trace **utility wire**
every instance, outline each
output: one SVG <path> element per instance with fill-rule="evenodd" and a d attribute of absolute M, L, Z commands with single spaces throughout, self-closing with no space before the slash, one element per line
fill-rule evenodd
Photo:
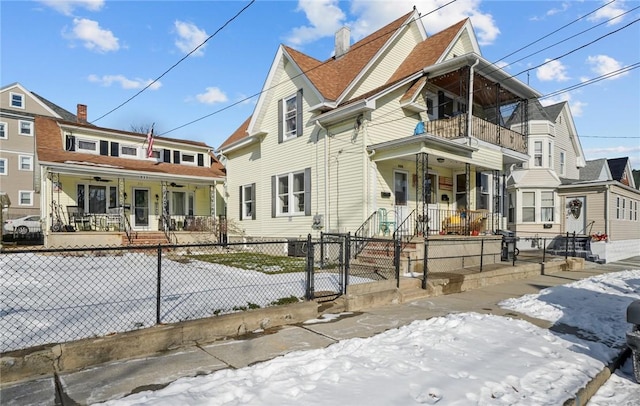
<path fill-rule="evenodd" d="M 158 81 L 196 51 L 203 46 L 223 29 L 238 17 L 256 1 L 254 0 L 250 0 L 250 2 L 246 5 L 230 19 L 229 19 L 211 35 L 207 38 L 195 48 L 183 57 L 159 76 L 135 94 L 116 107 L 91 122 L 91 125 L 117 110 L 138 96 Z"/>

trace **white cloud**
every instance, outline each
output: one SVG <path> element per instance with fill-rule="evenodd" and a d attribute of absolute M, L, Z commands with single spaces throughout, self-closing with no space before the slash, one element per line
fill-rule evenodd
<path fill-rule="evenodd" d="M 623 67 L 620 62 L 606 55 L 596 55 L 594 56 L 589 56 L 586 61 L 591 67 L 591 70 L 599 76 L 605 75 L 619 70 Z M 628 71 L 610 77 L 610 79 L 618 79 L 628 74 Z"/>
<path fill-rule="evenodd" d="M 298 27 L 292 30 L 286 41 L 294 45 L 309 43 L 324 37 L 333 36 L 341 26 L 346 25 L 350 27 L 354 41 L 358 40 L 407 13 L 415 6 L 423 16 L 422 21 L 429 34 L 434 34 L 470 16 L 480 45 L 492 43 L 496 39 L 500 32 L 492 16 L 480 10 L 480 0 L 460 0 L 436 12 L 426 15 L 433 10 L 448 3 L 450 0 L 405 0 L 387 1 L 353 0 L 349 11 L 356 18 L 348 22 L 346 14 L 340 9 L 338 0 L 300 0 L 298 4 L 298 10 L 305 12 L 309 25 Z"/>
<path fill-rule="evenodd" d="M 212 104 L 216 103 L 225 102 L 228 100 L 227 96 L 219 88 L 215 87 L 207 87 L 205 93 L 197 94 L 196 99 L 200 102 L 206 104 Z"/>
<path fill-rule="evenodd" d="M 546 98 L 539 100 L 543 106 L 547 106 L 555 104 L 562 102 L 568 102 L 573 117 L 581 117 L 583 113 L 584 109 L 588 104 L 588 103 L 578 100 L 573 100 L 571 93 L 565 92 L 550 98 Z"/>
<path fill-rule="evenodd" d="M 79 40 L 83 42 L 85 48 L 99 52 L 117 51 L 120 47 L 119 40 L 111 31 L 101 28 L 98 22 L 92 20 L 81 18 L 74 18 L 73 23 L 73 27 L 70 33 L 63 31 L 63 36 L 73 40 Z"/>
<path fill-rule="evenodd" d="M 569 8 L 570 4 L 567 2 L 563 2 L 560 8 L 553 8 L 547 11 L 546 15 L 548 16 L 552 16 L 556 14 L 561 13 L 565 11 Z"/>
<path fill-rule="evenodd" d="M 52 8 L 61 13 L 65 15 L 72 15 L 75 8 L 83 8 L 90 11 L 98 11 L 104 6 L 105 2 L 104 0 L 40 0 L 40 3 Z"/>
<path fill-rule="evenodd" d="M 110 86 L 115 83 L 119 84 L 123 89 L 141 89 L 145 87 L 154 81 L 150 79 L 129 79 L 122 75 L 106 75 L 100 76 L 93 74 L 88 76 L 88 80 L 91 82 L 98 83 L 106 87 Z M 162 86 L 161 82 L 157 81 L 150 86 L 148 90 L 158 90 Z"/>
<path fill-rule="evenodd" d="M 601 2 L 604 4 L 611 3 L 600 9 L 593 14 L 588 17 L 588 20 L 594 22 L 600 22 L 604 20 L 608 20 L 617 16 L 625 12 L 625 0 L 619 0 L 615 2 L 610 2 L 610 0 L 605 0 Z M 619 17 L 621 18 L 616 18 L 608 22 L 607 25 L 613 25 L 621 23 L 625 17 Z"/>
<path fill-rule="evenodd" d="M 183 53 L 187 54 L 191 52 L 205 41 L 209 36 L 205 31 L 197 27 L 195 24 L 181 21 L 176 21 L 174 23 L 178 39 L 176 39 L 175 44 Z M 192 54 L 194 56 L 203 56 L 206 45 L 204 45 Z"/>
<path fill-rule="evenodd" d="M 289 36 L 285 40 L 294 46 L 312 42 L 322 37 L 333 36 L 338 29 L 344 25 L 346 16 L 343 11 L 339 8 L 337 0 L 300 0 L 296 11 L 300 11 L 304 12 L 310 25 L 303 26 L 294 28 Z"/>
<path fill-rule="evenodd" d="M 566 73 L 566 67 L 560 61 L 556 60 L 545 59 L 545 64 L 539 67 L 536 71 L 536 75 L 539 80 L 544 81 L 565 81 L 570 80 Z"/>

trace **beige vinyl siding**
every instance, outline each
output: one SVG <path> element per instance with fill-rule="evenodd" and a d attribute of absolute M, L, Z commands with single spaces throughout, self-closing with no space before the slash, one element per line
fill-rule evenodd
<path fill-rule="evenodd" d="M 409 30 L 405 29 L 396 41 L 396 42 L 387 47 L 385 51 L 363 76 L 360 81 L 347 95 L 347 100 L 363 94 L 385 84 L 417 44 L 422 41 L 420 34 L 415 24 L 411 24 Z"/>
<path fill-rule="evenodd" d="M 384 96 L 377 100 L 376 110 L 371 113 L 371 120 L 367 125 L 367 144 L 369 145 L 383 142 L 406 137 L 412 135 L 416 125 L 423 118 L 420 113 L 411 112 L 401 108 L 398 100 L 407 89 L 403 88 Z"/>
<path fill-rule="evenodd" d="M 477 151 L 472 152 L 472 161 L 477 165 L 487 169 L 496 170 L 502 170 L 502 155 L 499 150 L 484 148 L 481 147 Z"/>
<path fill-rule="evenodd" d="M 634 218 L 630 219 L 630 210 L 629 206 L 630 202 L 633 204 L 638 201 L 638 208 L 640 211 L 640 191 L 634 191 L 615 185 L 610 187 L 609 200 L 609 209 L 610 227 L 608 235 L 611 241 L 632 240 L 640 239 L 640 213 L 638 213 L 638 220 L 635 219 L 635 211 L 631 213 Z M 624 216 L 621 220 L 617 218 L 617 198 L 625 199 L 624 212 Z"/>
<path fill-rule="evenodd" d="M 539 121 L 531 121 L 530 126 L 530 135 L 542 135 L 546 136 L 549 135 L 553 135 L 555 132 L 553 124 L 547 122 Z"/>
<path fill-rule="evenodd" d="M 529 187 L 548 187 L 557 186 L 559 183 L 557 179 L 553 176 L 551 171 L 545 168 L 540 169 L 530 169 L 526 171 L 524 176 L 521 182 L 521 185 L 525 185 Z"/>
<path fill-rule="evenodd" d="M 4 109 L 10 110 L 18 114 L 23 113 L 27 113 L 38 115 L 42 115 L 50 117 L 56 117 L 50 110 L 44 107 L 41 102 L 18 88 L 9 88 L 0 93 L 0 103 Z M 15 108 L 10 105 L 10 93 L 23 94 L 24 105 L 24 109 Z"/>
<path fill-rule="evenodd" d="M 447 54 L 444 60 L 450 59 L 456 56 L 460 56 L 474 51 L 469 38 L 467 34 L 462 34 L 451 49 Z"/>
<path fill-rule="evenodd" d="M 228 221 L 235 225 L 238 230 L 233 230 L 231 226 L 229 232 L 241 230 L 247 235 L 260 235 L 265 222 L 271 218 L 271 211 L 270 190 L 265 192 L 265 186 L 262 182 L 267 182 L 266 177 L 262 175 L 261 145 L 258 143 L 254 143 L 238 151 L 234 151 L 227 156 L 228 160 L 226 166 L 227 172 L 234 175 L 228 177 L 227 188 L 227 217 Z M 255 201 L 256 219 L 240 220 L 240 204 L 239 187 L 256 182 Z"/>
<path fill-rule="evenodd" d="M 559 117 L 563 117 L 561 124 L 556 125 L 555 150 L 555 168 L 560 176 L 560 150 L 565 150 L 565 174 L 561 176 L 568 179 L 579 179 L 579 170 L 577 167 L 577 159 L 576 152 L 571 141 L 569 132 L 566 124 L 568 121 L 564 116 L 564 112 Z"/>

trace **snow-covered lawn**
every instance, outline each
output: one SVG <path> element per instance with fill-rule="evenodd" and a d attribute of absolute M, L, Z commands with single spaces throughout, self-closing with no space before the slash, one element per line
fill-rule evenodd
<path fill-rule="evenodd" d="M 560 405 L 570 398 L 618 354 L 625 344 L 625 332 L 631 327 L 624 321 L 626 304 L 640 297 L 640 269 L 603 275 L 579 282 L 542 290 L 539 295 L 531 295 L 503 302 L 504 307 L 536 317 L 561 322 L 578 330 L 581 337 L 553 332 L 520 320 L 474 313 L 455 314 L 421 321 L 368 338 L 345 340 L 323 349 L 295 352 L 245 368 L 222 370 L 207 376 L 180 379 L 162 390 L 141 392 L 123 399 L 107 402 L 108 405 L 323 405 L 329 404 L 404 405 L 433 404 L 454 405 Z M 595 395 L 590 406 L 637 405 L 640 397 L 640 385 L 631 381 L 629 376 L 621 372 Z"/>
<path fill-rule="evenodd" d="M 31 254 L 8 254 L 0 256 L 0 352 L 48 343 L 61 342 L 152 326 L 156 323 L 158 292 L 157 256 L 141 254 L 71 256 Z M 175 260 L 163 258 L 162 264 L 159 319 L 164 323 L 208 317 L 245 309 L 270 306 L 280 302 L 305 297 L 305 272 L 275 273 L 244 269 L 182 257 Z M 340 278 L 335 272 L 316 273 L 315 282 L 316 290 L 337 290 Z M 350 283 L 371 281 L 363 278 L 351 278 Z"/>

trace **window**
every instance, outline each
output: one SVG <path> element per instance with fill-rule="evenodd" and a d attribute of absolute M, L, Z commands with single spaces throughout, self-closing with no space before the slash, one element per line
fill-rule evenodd
<path fill-rule="evenodd" d="M 32 206 L 33 204 L 33 191 L 19 191 L 19 206 Z"/>
<path fill-rule="evenodd" d="M 542 191 L 541 194 L 541 221 L 546 222 L 554 222 L 554 213 L 555 209 L 554 198 L 554 192 L 550 191 Z"/>
<path fill-rule="evenodd" d="M 515 209 L 514 194 L 509 192 L 508 197 L 508 222 L 511 223 L 515 222 Z"/>
<path fill-rule="evenodd" d="M 634 203 L 634 216 L 633 220 L 636 221 L 638 220 L 637 213 L 638 215 L 638 203 L 636 200 Z"/>
<path fill-rule="evenodd" d="M 155 158 L 153 159 L 159 160 L 160 158 L 160 153 L 162 153 L 158 150 L 152 150 L 152 152 L 150 158 Z"/>
<path fill-rule="evenodd" d="M 25 108 L 24 103 L 24 96 L 23 94 L 15 93 L 10 93 L 10 101 L 11 107 L 13 107 L 23 109 Z"/>
<path fill-rule="evenodd" d="M 240 219 L 255 219 L 255 183 L 251 184 L 242 186 L 240 187 L 241 199 L 241 204 Z"/>
<path fill-rule="evenodd" d="M 633 202 L 630 198 L 629 203 L 629 220 L 633 220 Z"/>
<path fill-rule="evenodd" d="M 490 209 L 490 179 L 489 174 L 485 173 L 476 173 L 476 192 L 477 190 L 476 199 L 476 209 Z"/>
<path fill-rule="evenodd" d="M 278 142 L 280 143 L 297 137 L 302 135 L 302 88 L 297 93 L 287 98 L 280 99 L 278 103 Z"/>
<path fill-rule="evenodd" d="M 436 189 L 437 181 L 437 176 L 434 174 L 428 174 L 425 180 L 426 184 L 424 186 L 424 191 L 425 195 L 424 200 L 429 204 L 437 204 L 437 193 Z"/>
<path fill-rule="evenodd" d="M 548 144 L 548 160 L 547 160 L 549 169 L 550 168 L 553 168 L 553 145 L 550 141 Z"/>
<path fill-rule="evenodd" d="M 78 150 L 81 150 L 95 152 L 97 151 L 97 143 L 96 141 L 86 140 L 78 140 L 77 147 Z"/>
<path fill-rule="evenodd" d="M 31 136 L 33 135 L 33 122 L 20 120 L 19 123 L 19 131 L 20 135 Z"/>
<path fill-rule="evenodd" d="M 624 219 L 626 206 L 626 199 L 622 198 L 621 201 L 622 201 L 621 216 L 621 217 L 619 218 Z"/>
<path fill-rule="evenodd" d="M 542 141 L 535 141 L 534 144 L 534 166 L 539 167 L 543 166 L 542 165 Z"/>
<path fill-rule="evenodd" d="M 7 123 L 3 122 L 0 122 L 0 139 L 7 139 L 8 137 L 8 128 Z"/>
<path fill-rule="evenodd" d="M 522 192 L 522 222 L 535 222 L 535 192 Z"/>
<path fill-rule="evenodd" d="M 106 186 L 89 185 L 88 190 L 89 190 L 88 203 L 88 213 L 106 213 L 107 203 Z"/>
<path fill-rule="evenodd" d="M 0 175 L 6 175 L 8 174 L 7 167 L 7 159 L 5 158 L 0 158 Z"/>
<path fill-rule="evenodd" d="M 32 156 L 28 156 L 20 155 L 19 158 L 19 170 L 28 171 L 32 171 L 33 169 L 33 158 Z"/>
<path fill-rule="evenodd" d="M 434 115 L 434 106 L 433 99 L 429 97 L 426 98 L 427 113 L 430 119 L 433 119 Z"/>
<path fill-rule="evenodd" d="M 172 191 L 170 198 L 170 214 L 178 216 L 193 215 L 194 213 L 194 198 L 193 193 L 187 192 L 176 191 Z"/>
<path fill-rule="evenodd" d="M 310 215 L 311 211 L 310 203 L 311 184 L 310 167 L 303 171 L 275 176 L 272 179 L 272 216 L 289 215 Z"/>
<path fill-rule="evenodd" d="M 137 148 L 133 146 L 121 146 L 120 156 L 124 156 L 137 157 Z"/>
<path fill-rule="evenodd" d="M 466 187 L 466 174 L 462 173 L 456 175 L 456 188 L 455 186 L 456 194 L 455 192 L 456 208 L 458 210 L 465 210 L 467 206 Z"/>
<path fill-rule="evenodd" d="M 559 166 L 560 175 L 565 175 L 565 164 L 566 158 L 565 151 L 560 151 L 559 158 Z"/>
<path fill-rule="evenodd" d="M 195 155 L 191 154 L 187 154 L 183 153 L 182 156 L 182 162 L 186 163 L 191 164 L 195 163 Z"/>
<path fill-rule="evenodd" d="M 621 206 L 620 197 L 616 197 L 616 219 L 620 219 L 621 217 L 621 213 L 620 208 Z"/>

